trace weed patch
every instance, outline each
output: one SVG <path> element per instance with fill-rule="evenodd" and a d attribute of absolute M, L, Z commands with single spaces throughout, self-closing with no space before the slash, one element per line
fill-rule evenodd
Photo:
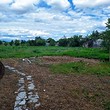
<path fill-rule="evenodd" d="M 85 62 L 73 62 L 71 63 L 57 64 L 53 64 L 50 69 L 51 69 L 52 72 L 56 74 L 59 74 L 57 73 L 62 74 L 87 74 L 102 75 L 110 75 L 110 63 L 104 63 L 92 64 Z"/>

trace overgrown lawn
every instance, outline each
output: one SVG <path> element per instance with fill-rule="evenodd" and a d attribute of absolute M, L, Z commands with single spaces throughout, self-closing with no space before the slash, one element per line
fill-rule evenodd
<path fill-rule="evenodd" d="M 20 58 L 40 56 L 67 56 L 78 57 L 89 58 L 93 58 L 103 60 L 108 60 L 108 56 L 109 56 L 107 52 L 99 48 L 90 48 L 74 47 L 51 47 L 47 46 L 46 48 L 46 46 L 42 47 L 36 46 L 0 46 L 0 58 Z"/>
<path fill-rule="evenodd" d="M 102 63 L 93 64 L 85 62 L 73 62 L 71 63 L 56 64 L 53 64 L 50 68 L 53 73 L 58 74 L 87 74 L 102 75 L 110 75 L 110 63 L 104 63 L 100 62 Z"/>

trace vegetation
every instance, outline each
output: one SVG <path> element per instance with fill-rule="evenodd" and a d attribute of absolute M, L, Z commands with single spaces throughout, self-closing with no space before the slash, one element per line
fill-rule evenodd
<path fill-rule="evenodd" d="M 103 45 L 109 52 L 109 63 L 110 61 L 110 19 L 109 17 L 107 24 L 106 22 L 106 27 L 107 27 L 106 31 L 105 31 L 100 35 L 102 35 L 102 39 L 105 41 L 103 41 Z"/>
<path fill-rule="evenodd" d="M 65 36 L 57 41 L 51 38 L 48 38 L 47 40 L 40 37 L 35 37 L 35 39 L 33 40 L 23 41 L 25 40 L 13 40 L 9 42 L 1 41 L 0 42 L 0 49 L 3 51 L 0 51 L 0 56 L 1 58 L 16 57 L 26 57 L 44 55 L 65 55 L 78 57 L 93 58 L 105 60 L 109 60 L 110 62 L 110 18 L 109 18 L 107 23 L 106 24 L 107 29 L 104 31 L 100 33 L 97 30 L 92 32 L 90 35 L 84 37 L 81 35 L 75 35 L 69 38 L 66 38 Z M 95 49 L 91 47 L 95 47 L 94 42 L 95 44 L 98 39 L 102 39 L 102 43 L 97 45 L 99 46 L 98 47 L 102 46 L 104 47 L 103 50 L 99 49 Z M 48 50 L 46 50 L 42 47 L 42 49 L 41 51 L 41 47 L 27 47 L 29 46 L 54 46 L 56 45 L 61 47 L 53 47 L 55 48 L 49 47 L 44 47 Z M 81 48 L 78 47 L 88 47 L 87 49 Z M 7 50 L 5 47 L 3 46 L 7 46 Z M 70 47 L 75 47 L 74 49 Z M 66 47 L 65 50 L 63 47 Z M 63 48 L 63 50 L 59 50 L 62 49 Z M 11 46 L 13 47 L 10 47 Z M 14 47 L 15 46 L 17 47 Z M 22 47 L 23 46 L 25 47 Z"/>
<path fill-rule="evenodd" d="M 56 42 L 54 39 L 50 38 L 49 39 L 48 37 L 47 42 L 49 45 L 47 46 L 55 46 Z"/>
<path fill-rule="evenodd" d="M 108 60 L 108 53 L 105 51 L 99 48 L 91 48 L 73 47 L 75 48 L 71 47 L 61 47 L 55 46 L 57 47 L 53 46 L 44 46 L 46 47 L 42 46 L 0 46 L 0 58 L 17 58 L 17 57 L 21 58 L 28 57 L 43 56 L 56 56 L 54 55 L 61 56 L 70 56 L 77 57 L 92 58 L 103 60 Z"/>
<path fill-rule="evenodd" d="M 73 62 L 71 63 L 57 64 L 52 65 L 51 67 L 51 71 L 56 74 L 60 73 L 61 74 L 88 74 L 103 75 L 110 75 L 110 63 L 104 63 L 92 64 L 84 62 Z"/>
<path fill-rule="evenodd" d="M 93 47 L 93 42 L 95 42 L 99 37 L 100 39 L 100 33 L 97 31 L 93 31 L 92 34 L 88 35 L 90 36 L 84 37 L 81 35 L 75 35 L 69 38 L 66 38 L 64 35 L 64 38 L 62 38 L 57 41 L 56 41 L 53 39 L 52 38 L 44 39 L 39 36 L 40 37 L 35 37 L 35 39 L 26 41 L 24 40 L 20 40 L 22 41 L 18 40 L 13 40 L 9 42 L 1 41 L 0 40 L 0 45 L 11 46 L 54 46 L 56 45 L 66 47 L 83 47 L 85 43 L 88 43 L 87 47 Z"/>

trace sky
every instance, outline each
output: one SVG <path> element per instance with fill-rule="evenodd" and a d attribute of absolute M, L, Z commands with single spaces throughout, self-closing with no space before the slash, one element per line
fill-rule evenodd
<path fill-rule="evenodd" d="M 98 30 L 100 32 L 104 30 L 105 30 L 107 19 L 110 18 L 110 0 L 0 0 L 0 40 L 5 40 L 7 41 L 16 39 L 21 40 L 31 40 L 35 38 L 36 36 L 40 36 L 45 39 L 50 38 L 57 40 L 63 37 L 64 36 L 68 37 L 72 37 L 74 35 L 81 35 L 85 36 L 90 33 L 94 30 Z"/>

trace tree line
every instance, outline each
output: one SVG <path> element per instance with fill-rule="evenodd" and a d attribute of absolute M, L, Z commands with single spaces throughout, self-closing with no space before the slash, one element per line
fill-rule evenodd
<path fill-rule="evenodd" d="M 100 33 L 97 31 L 93 31 L 91 35 L 84 37 L 81 35 L 75 35 L 69 38 L 66 38 L 65 36 L 57 41 L 56 41 L 52 38 L 44 39 L 39 36 L 34 38 L 36 39 L 32 40 L 27 40 L 29 41 L 21 40 L 11 40 L 10 42 L 0 41 L 0 45 L 2 45 L 9 46 L 7 45 L 14 46 L 62 46 L 67 47 L 65 46 L 72 47 L 79 47 L 83 46 L 84 43 L 88 42 L 88 47 L 92 47 L 93 45 L 93 41 L 95 41 L 100 38 L 99 35 L 100 37 Z"/>
<path fill-rule="evenodd" d="M 42 38 L 39 36 L 37 38 L 36 36 L 34 40 L 27 40 L 29 41 L 21 40 L 11 40 L 10 42 L 2 41 L 0 39 L 0 45 L 11 46 L 47 46 L 45 45 L 51 46 L 55 46 L 56 42 L 54 39 L 50 38 L 49 38 L 46 40 Z"/>
<path fill-rule="evenodd" d="M 94 41 L 95 43 L 98 39 L 102 39 L 103 40 L 101 44 L 101 46 L 110 51 L 110 18 L 109 18 L 106 24 L 106 30 L 102 32 L 98 32 L 97 30 L 92 32 L 91 34 L 84 37 L 81 35 L 75 35 L 69 38 L 66 38 L 65 36 L 57 41 L 55 41 L 55 40 L 51 38 L 45 39 L 44 39 L 39 36 L 34 38 L 36 39 L 32 40 L 27 40 L 29 41 L 21 40 L 13 40 L 9 42 L 1 41 L 0 40 L 0 45 L 2 45 L 9 46 L 7 45 L 14 46 L 61 46 L 68 47 L 66 46 L 71 47 L 81 47 L 86 45 L 88 47 L 93 47 Z"/>

